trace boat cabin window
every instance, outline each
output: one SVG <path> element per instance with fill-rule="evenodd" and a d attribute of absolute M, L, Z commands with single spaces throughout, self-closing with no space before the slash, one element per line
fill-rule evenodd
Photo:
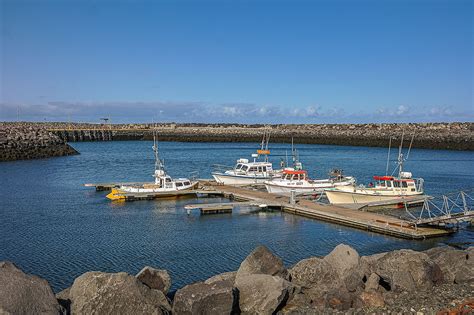
<path fill-rule="evenodd" d="M 398 181 L 394 181 L 393 184 L 394 187 L 400 187 L 400 183 Z"/>
<path fill-rule="evenodd" d="M 188 181 L 187 181 L 183 183 L 185 184 L 183 185 L 187 185 L 185 186 L 192 184 Z"/>
<path fill-rule="evenodd" d="M 247 165 L 243 165 L 242 168 L 243 171 L 247 171 L 248 170 L 248 166 Z"/>
<path fill-rule="evenodd" d="M 392 187 L 392 183 L 389 181 L 386 182 L 387 186 L 388 187 Z"/>
<path fill-rule="evenodd" d="M 263 172 L 266 172 L 267 171 L 267 167 L 265 166 L 263 166 Z"/>
<path fill-rule="evenodd" d="M 176 187 L 184 186 L 182 185 L 184 184 L 180 182 L 176 182 Z"/>
<path fill-rule="evenodd" d="M 402 182 L 402 187 L 407 188 L 408 187 L 407 182 Z"/>
<path fill-rule="evenodd" d="M 171 182 L 171 178 L 166 178 L 165 181 L 167 182 Z"/>
<path fill-rule="evenodd" d="M 258 172 L 261 172 L 259 173 L 263 172 L 263 169 L 260 165 L 258 168 Z"/>
<path fill-rule="evenodd" d="M 256 172 L 257 171 L 257 167 L 250 167 L 249 172 Z"/>
<path fill-rule="evenodd" d="M 380 186 L 385 187 L 385 181 L 381 181 L 380 184 Z"/>
<path fill-rule="evenodd" d="M 242 168 L 242 164 L 237 164 L 235 168 L 237 170 L 241 169 Z"/>

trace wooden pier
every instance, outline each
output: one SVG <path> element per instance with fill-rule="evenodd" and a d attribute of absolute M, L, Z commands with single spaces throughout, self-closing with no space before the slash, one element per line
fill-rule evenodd
<path fill-rule="evenodd" d="M 188 205 L 187 210 L 199 209 L 202 214 L 231 212 L 234 206 L 239 205 L 271 206 L 285 212 L 359 229 L 402 238 L 413 239 L 423 239 L 444 236 L 451 234 L 453 230 L 423 226 L 418 226 L 410 221 L 396 218 L 388 215 L 360 210 L 347 207 L 325 204 L 307 200 L 299 200 L 290 204 L 290 198 L 248 188 L 223 185 L 217 185 L 214 181 L 200 180 L 198 189 L 173 192 L 169 193 L 149 193 L 143 194 L 127 193 L 127 200 L 154 199 L 173 196 L 178 197 L 186 195 L 222 196 L 231 199 L 232 203 L 206 204 L 198 204 Z M 85 184 L 89 187 L 94 187 L 98 190 L 111 189 L 120 185 L 112 183 L 103 183 L 99 184 Z"/>
<path fill-rule="evenodd" d="M 428 227 L 417 227 L 412 222 L 400 219 L 387 215 L 351 209 L 343 207 L 320 203 L 307 200 L 301 200 L 292 205 L 289 201 L 289 198 L 276 195 L 261 191 L 254 191 L 239 187 L 218 185 L 214 187 L 224 195 L 236 200 L 247 201 L 251 201 L 259 203 L 279 204 L 282 211 L 315 219 L 360 229 L 398 237 L 412 239 L 424 239 L 434 237 L 445 236 L 451 234 L 451 230 Z"/>

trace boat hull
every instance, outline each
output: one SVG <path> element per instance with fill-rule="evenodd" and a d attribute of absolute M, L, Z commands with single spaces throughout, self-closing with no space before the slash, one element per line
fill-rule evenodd
<path fill-rule="evenodd" d="M 179 196 L 176 192 L 182 191 L 191 190 L 197 187 L 198 182 L 192 182 L 191 185 L 184 187 L 175 189 L 161 188 L 151 189 L 153 188 L 127 188 L 129 187 L 113 188 L 111 192 L 105 197 L 111 200 L 118 201 L 125 201 L 128 195 L 144 195 L 148 194 L 152 195 L 156 198 L 166 198 Z"/>
<path fill-rule="evenodd" d="M 221 173 L 212 173 L 213 178 L 217 181 L 216 182 L 221 184 L 228 185 L 249 185 L 262 184 L 266 181 L 270 180 L 271 178 L 272 177 L 263 176 L 255 177 L 249 176 L 245 176 L 233 175 Z"/>
<path fill-rule="evenodd" d="M 379 202 L 384 202 L 392 200 L 396 201 L 402 198 L 406 197 L 419 196 L 423 193 L 419 193 L 407 195 L 394 194 L 390 195 L 374 194 L 361 193 L 355 192 L 342 191 L 335 189 L 337 190 L 328 190 L 325 192 L 328 199 L 331 204 L 365 204 Z"/>
<path fill-rule="evenodd" d="M 265 183 L 265 186 L 268 192 L 273 194 L 290 195 L 292 190 L 294 190 L 296 195 L 302 195 L 307 194 L 320 193 L 324 191 L 324 190 L 328 188 L 332 188 L 334 186 L 318 187 L 302 187 L 288 186 L 278 185 L 267 183 Z"/>
<path fill-rule="evenodd" d="M 294 190 L 296 195 L 315 194 L 321 193 L 328 189 L 331 189 L 335 187 L 347 186 L 352 185 L 356 181 L 352 177 L 348 177 L 347 180 L 335 182 L 328 180 L 302 181 L 292 182 L 279 179 L 274 180 L 265 182 L 266 189 L 269 193 L 287 195 L 291 194 Z"/>

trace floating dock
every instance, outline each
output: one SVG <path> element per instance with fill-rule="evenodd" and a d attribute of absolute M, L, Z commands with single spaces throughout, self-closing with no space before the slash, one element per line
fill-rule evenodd
<path fill-rule="evenodd" d="M 269 204 L 254 202 L 228 202 L 224 203 L 204 203 L 185 205 L 185 209 L 189 211 L 194 210 L 200 210 L 201 214 L 231 213 L 235 207 L 240 207 L 244 206 L 253 207 L 257 207 L 262 209 L 273 208 L 280 208 L 280 206 L 276 204 Z"/>
<path fill-rule="evenodd" d="M 133 200 L 154 199 L 166 197 L 178 197 L 187 195 L 221 196 L 231 199 L 232 203 L 206 204 L 200 204 L 188 205 L 187 210 L 199 209 L 202 214 L 231 212 L 234 206 L 241 205 L 269 206 L 281 209 L 281 211 L 354 228 L 407 239 L 424 239 L 428 238 L 446 236 L 454 232 L 453 230 L 423 226 L 418 226 L 413 222 L 378 213 L 370 212 L 347 207 L 325 204 L 307 200 L 298 200 L 290 203 L 290 198 L 283 196 L 271 194 L 267 192 L 249 189 L 244 187 L 239 187 L 223 185 L 218 185 L 214 182 L 207 180 L 201 180 L 198 185 L 198 189 L 173 192 L 164 194 L 160 193 L 126 193 L 126 200 Z M 87 187 L 94 187 L 98 190 L 108 190 L 126 183 L 101 183 L 99 184 L 86 184 Z"/>

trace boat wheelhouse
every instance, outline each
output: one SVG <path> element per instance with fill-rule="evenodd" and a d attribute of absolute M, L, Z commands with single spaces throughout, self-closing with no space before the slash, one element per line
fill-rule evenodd
<path fill-rule="evenodd" d="M 253 161 L 243 158 L 238 159 L 235 166 L 231 168 L 219 165 L 215 165 L 212 174 L 217 183 L 228 185 L 242 185 L 263 184 L 264 182 L 273 178 L 281 176 L 281 170 L 274 170 L 271 162 L 269 162 L 268 156 L 271 152 L 268 148 L 269 137 L 271 136 L 265 131 L 261 145 L 261 149 L 257 150 L 257 153 L 252 154 Z M 258 159 L 263 156 L 263 161 Z"/>
<path fill-rule="evenodd" d="M 258 154 L 253 154 L 254 161 L 251 162 L 247 159 L 238 159 L 236 165 L 231 169 L 225 170 L 219 169 L 218 165 L 212 175 L 213 177 L 218 183 L 228 185 L 242 185 L 261 184 L 265 181 L 270 179 L 276 176 L 280 176 L 281 172 L 273 170 L 272 163 L 268 162 L 268 160 L 264 161 L 257 161 Z"/>

